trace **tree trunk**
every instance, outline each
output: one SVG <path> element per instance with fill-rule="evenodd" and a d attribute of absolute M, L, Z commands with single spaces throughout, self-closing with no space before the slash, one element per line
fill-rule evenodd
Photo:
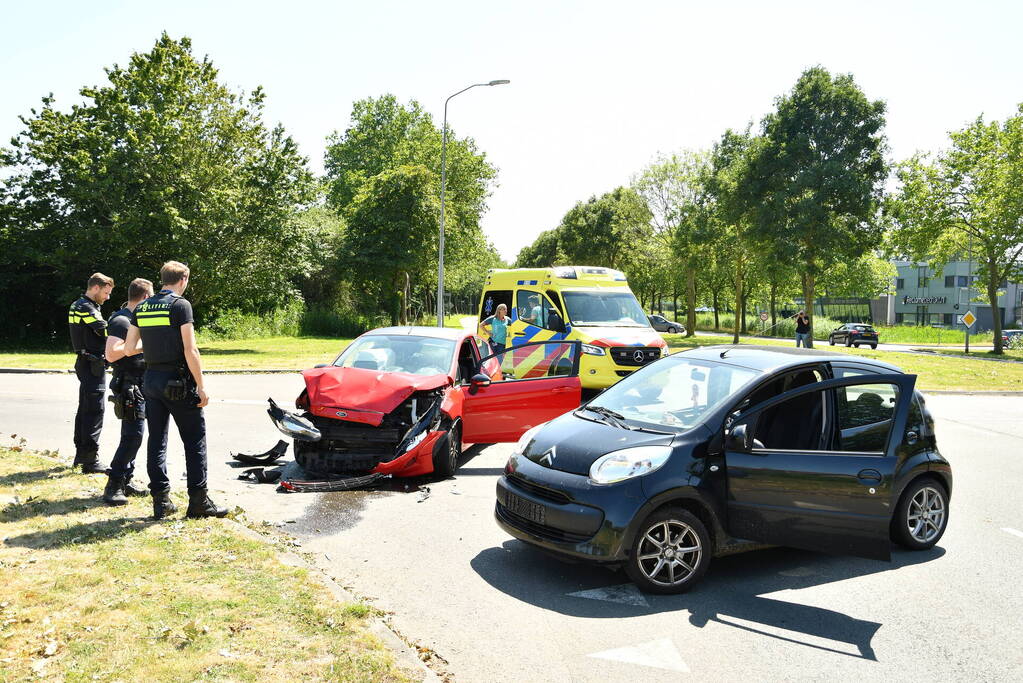
<path fill-rule="evenodd" d="M 803 281 L 804 309 L 807 313 L 810 330 L 808 340 L 809 344 L 808 348 L 813 348 L 814 341 L 813 336 L 814 312 L 815 288 L 815 277 L 812 272 L 806 271 L 803 276 Z"/>
<path fill-rule="evenodd" d="M 777 323 L 776 318 L 776 304 L 778 284 L 773 281 L 770 286 L 770 300 L 769 305 L 772 330 Z"/>
<path fill-rule="evenodd" d="M 740 321 L 738 311 L 745 306 L 743 299 L 744 281 L 744 271 L 741 259 L 737 259 L 735 266 L 735 304 L 733 312 L 733 344 L 739 344 L 740 328 Z"/>
<path fill-rule="evenodd" d="M 720 331 L 719 316 L 719 294 L 718 290 L 714 290 L 712 296 L 712 303 L 714 310 L 714 331 Z"/>
<path fill-rule="evenodd" d="M 999 355 L 1003 354 L 1002 337 L 1002 317 L 998 308 L 998 287 L 999 283 L 995 264 L 989 261 L 987 267 L 989 278 L 987 285 L 987 292 L 992 314 L 994 345 L 994 354 Z"/>
<path fill-rule="evenodd" d="M 673 285 L 672 297 L 673 305 L 673 318 L 677 323 L 678 319 L 678 288 L 677 283 Z"/>
<path fill-rule="evenodd" d="M 686 292 L 687 314 L 687 324 L 686 322 L 687 331 L 686 336 L 689 337 L 695 336 L 696 326 L 696 313 L 695 309 L 696 297 L 696 276 L 694 267 L 687 268 Z"/>

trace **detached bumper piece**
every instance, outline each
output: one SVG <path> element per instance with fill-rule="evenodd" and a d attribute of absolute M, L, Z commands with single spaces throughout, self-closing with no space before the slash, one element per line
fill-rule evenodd
<path fill-rule="evenodd" d="M 282 480 L 279 486 L 280 490 L 287 492 L 322 492 L 345 491 L 364 488 L 370 488 L 389 476 L 378 473 L 372 473 L 368 475 L 316 481 L 308 480 Z"/>
<path fill-rule="evenodd" d="M 288 446 L 287 442 L 280 440 L 274 447 L 261 454 L 253 455 L 241 453 L 231 453 L 233 459 L 245 464 L 266 466 L 268 465 L 272 466 L 278 464 L 276 461 L 283 457 L 287 450 Z"/>
<path fill-rule="evenodd" d="M 260 483 L 276 483 L 280 478 L 282 473 L 280 469 L 267 471 L 262 467 L 255 467 L 244 471 L 237 479 L 241 480 Z"/>

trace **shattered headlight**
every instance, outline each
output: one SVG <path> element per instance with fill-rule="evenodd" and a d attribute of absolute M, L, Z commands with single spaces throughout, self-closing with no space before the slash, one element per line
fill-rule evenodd
<path fill-rule="evenodd" d="M 296 439 L 308 441 L 318 441 L 321 437 L 320 431 L 308 420 L 300 416 L 282 410 L 271 401 L 272 407 L 268 412 L 276 427 L 283 433 Z"/>

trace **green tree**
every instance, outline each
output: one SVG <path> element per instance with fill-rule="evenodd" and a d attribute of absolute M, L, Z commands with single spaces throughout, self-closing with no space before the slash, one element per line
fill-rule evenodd
<path fill-rule="evenodd" d="M 1023 105 L 1001 125 L 997 121 L 985 122 L 982 117 L 963 129 L 951 134 L 951 147 L 932 160 L 918 155 L 898 167 L 901 190 L 892 203 L 892 213 L 899 227 L 891 236 L 893 244 L 904 253 L 927 259 L 939 265 L 971 252 L 979 263 L 978 275 L 993 313 L 998 311 L 999 286 L 1002 281 L 1023 279 Z M 993 315 L 995 354 L 1002 354 L 1002 321 L 998 315 Z"/>
<path fill-rule="evenodd" d="M 624 271 L 628 270 L 637 251 L 651 234 L 649 213 L 643 200 L 629 188 L 620 187 L 599 197 L 592 197 L 585 202 L 579 202 L 564 215 L 558 230 L 558 248 L 570 263 L 602 266 Z"/>
<path fill-rule="evenodd" d="M 313 198 L 313 181 L 296 146 L 280 126 L 269 129 L 263 123 L 264 93 L 258 88 L 248 95 L 234 93 L 218 82 L 218 72 L 209 59 L 195 59 L 189 39 L 173 40 L 164 33 L 149 52 L 132 55 L 127 66 L 106 68 L 107 84 L 80 89 L 85 101 L 61 112 L 52 97 L 44 97 L 41 109 L 21 118 L 25 128 L 0 155 L 4 179 L 0 215 L 0 267 L 6 274 L 0 284 L 9 317 L 32 321 L 34 336 L 62 335 L 63 311 L 92 271 L 100 270 L 115 277 L 121 287 L 137 275 L 153 279 L 162 263 L 171 258 L 187 262 L 194 272 L 190 294 L 201 320 L 231 307 L 256 312 L 278 306 L 294 296 L 295 256 L 301 249 L 295 213 Z"/>
<path fill-rule="evenodd" d="M 335 133 L 328 140 L 325 163 L 328 205 L 343 215 L 348 215 L 360 192 L 379 174 L 405 166 L 419 166 L 429 170 L 433 193 L 439 197 L 442 132 L 416 100 L 403 106 L 394 95 L 387 94 L 377 98 L 368 98 L 354 103 L 350 124 L 343 134 Z M 497 173 L 471 138 L 459 138 L 449 128 L 447 148 L 447 177 L 445 211 L 445 257 L 446 281 L 464 281 L 461 270 L 476 271 L 480 260 L 489 261 L 488 245 L 480 226 L 480 220 L 487 207 L 486 202 Z M 427 307 L 433 296 L 429 285 L 435 286 L 437 276 L 422 272 L 409 294 Z M 436 233 L 431 237 L 424 235 L 419 247 L 437 241 Z"/>
<path fill-rule="evenodd" d="M 713 237 L 705 208 L 703 179 L 706 173 L 708 158 L 705 153 L 686 151 L 670 156 L 663 156 L 643 170 L 633 182 L 633 187 L 645 200 L 652 216 L 654 235 L 668 247 L 677 265 L 685 273 L 687 313 L 687 336 L 695 335 L 696 319 L 697 274 L 707 259 L 703 246 Z"/>
<path fill-rule="evenodd" d="M 763 142 L 744 182 L 750 185 L 759 208 L 753 213 L 755 228 L 763 238 L 772 242 L 781 254 L 791 254 L 792 262 L 801 274 L 803 294 L 811 320 L 817 280 L 836 263 L 856 258 L 879 245 L 883 234 L 877 216 L 886 175 L 884 127 L 885 102 L 868 100 L 850 75 L 831 76 L 824 68 L 814 67 L 804 72 L 791 92 L 777 99 L 777 110 L 763 119 Z"/>
<path fill-rule="evenodd" d="M 422 166 L 400 166 L 374 175 L 362 186 L 349 205 L 346 213 L 348 228 L 344 249 L 345 260 L 353 278 L 379 299 L 380 308 L 391 312 L 393 324 L 409 324 L 409 296 L 415 282 L 431 270 L 437 262 L 436 237 L 439 225 L 439 199 L 435 191 L 436 179 L 430 170 Z"/>
<path fill-rule="evenodd" d="M 568 259 L 560 249 L 560 231 L 557 227 L 540 233 L 533 243 L 524 247 L 519 251 L 515 263 L 515 268 L 549 267 L 555 265 L 568 265 Z"/>

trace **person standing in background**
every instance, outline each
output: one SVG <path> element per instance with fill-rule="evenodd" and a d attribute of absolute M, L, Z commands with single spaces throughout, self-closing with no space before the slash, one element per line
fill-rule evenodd
<path fill-rule="evenodd" d="M 105 473 L 107 469 L 98 459 L 99 441 L 103 422 L 106 385 L 105 366 L 106 323 L 99 308 L 110 298 L 115 280 L 97 271 L 88 279 L 86 292 L 70 306 L 68 320 L 71 343 L 76 356 L 75 371 L 79 384 L 78 409 L 75 416 L 74 431 L 75 456 L 72 467 L 81 465 L 82 473 Z"/>

